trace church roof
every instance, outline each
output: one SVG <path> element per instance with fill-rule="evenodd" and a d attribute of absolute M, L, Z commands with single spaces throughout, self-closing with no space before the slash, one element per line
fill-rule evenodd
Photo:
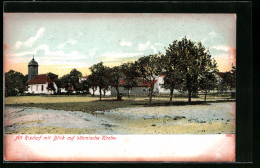
<path fill-rule="evenodd" d="M 54 82 L 49 78 L 50 77 L 46 74 L 42 74 L 34 76 L 34 78 L 28 82 L 28 85 L 37 84 L 44 84 L 48 83 L 49 84 Z"/>
<path fill-rule="evenodd" d="M 34 58 L 29 62 L 28 66 L 31 65 L 37 65 L 38 67 L 38 63 L 34 60 Z"/>

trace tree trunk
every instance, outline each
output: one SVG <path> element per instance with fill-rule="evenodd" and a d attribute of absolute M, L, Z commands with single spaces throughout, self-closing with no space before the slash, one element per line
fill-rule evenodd
<path fill-rule="evenodd" d="M 174 89 L 171 89 L 170 92 L 170 107 L 172 104 L 173 92 Z"/>
<path fill-rule="evenodd" d="M 191 91 L 188 90 L 188 102 L 191 103 Z"/>
<path fill-rule="evenodd" d="M 92 97 L 94 97 L 94 94 L 95 90 L 96 89 L 92 88 L 93 90 Z"/>
<path fill-rule="evenodd" d="M 117 100 L 121 100 L 119 89 L 118 87 L 115 88 L 117 92 Z"/>
<path fill-rule="evenodd" d="M 102 91 L 99 87 L 100 97 L 100 101 L 102 96 Z"/>
<path fill-rule="evenodd" d="M 204 102 L 206 102 L 207 91 L 206 93 L 205 91 Z"/>
<path fill-rule="evenodd" d="M 150 90 L 151 88 L 150 94 L 149 105 L 151 105 L 153 92 L 153 86 L 151 86 Z"/>
<path fill-rule="evenodd" d="M 130 89 L 128 89 L 128 98 L 130 98 Z"/>

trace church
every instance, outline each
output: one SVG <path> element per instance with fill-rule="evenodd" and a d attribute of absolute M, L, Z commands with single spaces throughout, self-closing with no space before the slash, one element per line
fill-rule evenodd
<path fill-rule="evenodd" d="M 36 94 L 52 94 L 57 93 L 58 89 L 57 85 L 51 80 L 47 74 L 38 74 L 38 68 L 39 66 L 37 62 L 35 60 L 33 55 L 33 59 L 29 62 L 28 67 L 28 82 L 27 80 L 28 85 L 28 89 L 27 93 Z"/>

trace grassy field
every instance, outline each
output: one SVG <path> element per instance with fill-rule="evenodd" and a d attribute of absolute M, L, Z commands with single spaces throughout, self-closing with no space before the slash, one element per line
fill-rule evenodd
<path fill-rule="evenodd" d="M 28 107 L 34 107 L 46 109 L 62 110 L 73 111 L 81 111 L 89 113 L 91 112 L 109 110 L 117 108 L 131 107 L 144 106 L 148 106 L 148 97 L 144 97 L 128 98 L 124 97 L 122 101 L 116 101 L 116 98 L 112 97 L 108 97 L 102 98 L 102 101 L 99 101 L 99 97 L 94 97 L 87 95 L 88 96 L 78 95 L 73 95 L 69 96 L 65 95 L 50 95 L 48 96 L 44 95 L 39 96 L 24 96 L 8 97 L 4 99 L 5 105 L 13 106 Z M 165 106 L 169 105 L 169 97 L 154 97 L 152 102 L 152 106 Z M 184 105 L 188 104 L 187 99 L 188 98 L 178 97 L 174 99 L 173 105 Z M 204 100 L 202 96 L 201 98 L 192 98 L 192 104 L 203 104 Z M 223 101 L 228 98 L 223 97 L 215 98 L 210 97 L 207 101 Z"/>
<path fill-rule="evenodd" d="M 102 98 L 102 101 L 99 101 L 99 97 L 86 96 L 80 95 L 73 95 L 69 96 L 65 95 L 50 95 L 48 96 L 44 95 L 39 96 L 24 96 L 8 97 L 4 99 L 5 105 L 13 106 L 30 107 L 34 107 L 46 109 L 63 110 L 72 111 L 76 111 L 91 112 L 98 111 L 109 110 L 117 108 L 130 107 L 144 106 L 148 106 L 148 97 L 123 98 L 123 101 L 118 101 L 113 97 L 108 97 Z M 152 106 L 165 106 L 169 105 L 169 97 L 154 97 L 152 102 Z M 173 105 L 183 105 L 188 104 L 187 99 L 188 98 L 178 97 L 174 99 Z M 207 101 L 222 101 L 227 100 L 227 97 L 209 97 Z M 203 104 L 204 100 L 202 96 L 201 98 L 192 98 L 192 104 Z"/>

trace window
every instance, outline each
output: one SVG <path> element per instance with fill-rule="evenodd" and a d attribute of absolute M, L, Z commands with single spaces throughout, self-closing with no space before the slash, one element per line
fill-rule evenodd
<path fill-rule="evenodd" d="M 44 91 L 44 85 L 42 85 L 42 91 Z"/>
<path fill-rule="evenodd" d="M 38 84 L 36 87 L 36 91 L 38 91 Z"/>

